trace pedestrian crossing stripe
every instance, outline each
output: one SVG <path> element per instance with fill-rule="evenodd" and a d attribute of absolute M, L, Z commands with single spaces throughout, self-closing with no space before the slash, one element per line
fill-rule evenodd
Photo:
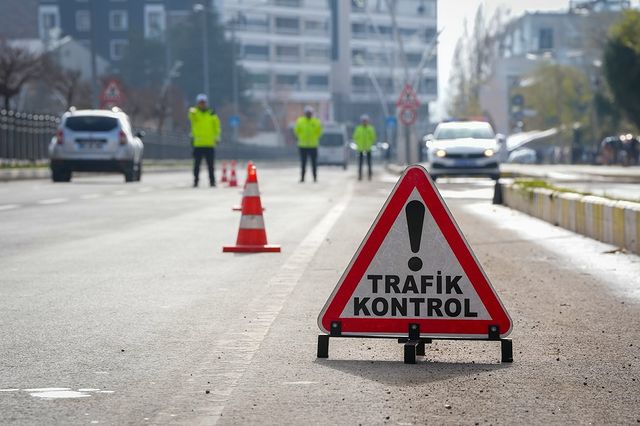
<path fill-rule="evenodd" d="M 497 329 L 500 337 L 506 337 L 511 331 L 513 323 L 427 172 L 423 167 L 416 165 L 407 168 L 397 183 L 318 317 L 318 324 L 321 330 L 327 333 L 339 323 L 340 335 L 395 337 L 406 337 L 410 325 L 418 324 L 421 337 L 446 338 L 487 338 L 490 330 Z"/>

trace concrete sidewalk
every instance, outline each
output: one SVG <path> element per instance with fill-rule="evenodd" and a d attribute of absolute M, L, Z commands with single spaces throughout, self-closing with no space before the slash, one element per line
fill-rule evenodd
<path fill-rule="evenodd" d="M 532 177 L 559 180 L 577 180 L 582 181 L 586 179 L 593 180 L 613 180 L 619 182 L 640 182 L 640 166 L 628 166 L 630 167 L 616 166 L 580 165 L 557 164 L 553 165 L 540 164 L 542 165 L 533 165 L 513 164 L 509 163 L 500 165 L 502 177 Z"/>

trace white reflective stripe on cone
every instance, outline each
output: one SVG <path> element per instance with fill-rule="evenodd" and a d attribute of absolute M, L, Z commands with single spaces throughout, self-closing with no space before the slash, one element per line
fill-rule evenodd
<path fill-rule="evenodd" d="M 262 215 L 242 215 L 240 225 L 240 229 L 264 229 L 265 227 L 263 217 Z"/>
<path fill-rule="evenodd" d="M 258 184 L 256 183 L 247 183 L 243 193 L 243 196 L 260 196 Z"/>

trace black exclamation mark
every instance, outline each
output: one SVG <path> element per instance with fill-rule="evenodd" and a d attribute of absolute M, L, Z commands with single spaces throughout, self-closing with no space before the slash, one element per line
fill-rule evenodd
<path fill-rule="evenodd" d="M 411 249 L 413 253 L 419 253 L 420 247 L 425 210 L 424 203 L 414 200 L 409 202 L 405 208 L 410 242 Z M 423 265 L 422 260 L 418 257 L 414 256 L 409 259 L 408 264 L 409 269 L 415 272 L 419 271 Z"/>

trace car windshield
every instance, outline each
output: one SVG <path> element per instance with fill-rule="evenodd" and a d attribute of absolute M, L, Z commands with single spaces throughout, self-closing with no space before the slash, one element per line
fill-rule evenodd
<path fill-rule="evenodd" d="M 488 124 L 487 126 L 471 126 L 449 127 L 442 127 L 436 130 L 433 138 L 442 140 L 447 139 L 460 139 L 464 138 L 487 139 L 492 139 L 496 136 Z"/>
<path fill-rule="evenodd" d="M 344 142 L 343 135 L 339 133 L 332 134 L 328 133 L 326 133 L 321 136 L 320 143 L 320 145 L 324 146 L 328 146 L 335 147 L 344 145 Z"/>
<path fill-rule="evenodd" d="M 66 118 L 65 127 L 74 131 L 78 131 L 101 132 L 110 131 L 116 128 L 118 124 L 118 120 L 116 118 L 103 116 L 75 116 Z"/>

